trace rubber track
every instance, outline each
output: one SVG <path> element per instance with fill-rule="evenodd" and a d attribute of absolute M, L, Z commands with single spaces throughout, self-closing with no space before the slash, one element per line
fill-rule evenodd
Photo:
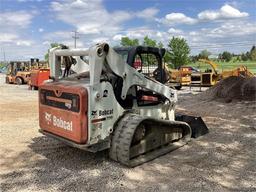
<path fill-rule="evenodd" d="M 129 157 L 130 153 L 130 147 L 133 136 L 136 129 L 141 121 L 145 119 L 144 118 L 133 114 L 132 113 L 129 117 L 124 120 L 123 126 L 121 129 L 121 131 L 118 140 L 119 145 L 117 147 L 117 161 L 128 166 L 129 166 L 129 161 L 130 161 Z"/>
<path fill-rule="evenodd" d="M 119 144 L 119 139 L 118 139 L 122 130 L 124 124 L 126 119 L 130 116 L 126 114 L 121 118 L 120 118 L 118 122 L 114 131 L 114 133 L 111 140 L 111 144 L 109 154 L 110 158 L 116 161 L 118 161 L 117 158 L 117 147 Z"/>
<path fill-rule="evenodd" d="M 130 160 L 129 155 L 130 157 L 130 147 L 132 140 L 134 134 L 136 129 L 141 122 L 145 120 L 152 120 L 156 122 L 159 121 L 160 124 L 162 120 L 159 120 L 144 116 L 145 117 L 134 114 L 126 114 L 118 123 L 113 136 L 112 139 L 111 147 L 110 152 L 110 158 L 123 164 L 130 167 L 134 167 L 141 164 L 154 159 L 159 156 L 163 155 L 184 145 L 187 143 L 188 139 L 185 139 L 185 141 L 180 141 L 165 147 L 160 148 L 153 151 L 148 154 L 142 155 L 137 158 Z M 188 124 L 187 124 L 183 122 L 175 121 L 171 121 L 167 124 L 181 126 L 191 130 Z M 191 136 L 192 135 L 187 136 L 190 138 Z M 165 123 L 166 125 L 166 120 Z"/>

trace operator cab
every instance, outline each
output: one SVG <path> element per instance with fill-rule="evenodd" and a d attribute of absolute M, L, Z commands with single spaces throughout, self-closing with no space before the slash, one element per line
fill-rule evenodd
<path fill-rule="evenodd" d="M 162 59 L 165 53 L 165 49 L 161 49 L 153 47 L 138 46 L 134 47 L 119 47 L 114 49 L 123 59 L 127 64 L 134 68 L 139 72 L 145 75 L 149 79 L 153 81 L 157 81 L 164 84 L 167 80 L 167 75 L 165 71 Z M 130 91 L 125 100 L 119 98 L 122 86 L 122 79 L 119 79 L 118 86 L 115 92 L 117 99 L 121 105 L 125 108 L 132 108 L 133 104 L 133 98 L 136 97 L 137 105 L 140 106 L 150 106 L 157 105 L 166 100 L 161 95 L 151 91 L 145 89 L 139 86 L 134 87 L 132 88 L 136 90 Z M 135 95 L 131 93 L 135 91 Z"/>
<path fill-rule="evenodd" d="M 164 69 L 163 61 L 162 59 L 165 53 L 165 49 L 162 49 L 153 47 L 139 46 L 134 47 L 118 47 L 114 49 L 123 59 L 128 65 L 136 69 L 140 73 L 141 73 L 148 79 L 152 81 L 157 81 L 163 84 L 167 81 L 167 75 Z M 112 73 L 107 73 L 103 72 L 101 75 L 101 81 L 107 81 L 112 84 L 116 99 L 122 107 L 126 109 L 131 109 L 134 105 L 134 101 L 139 106 L 150 106 L 157 105 L 161 103 L 165 102 L 165 98 L 161 95 L 154 92 L 148 90 L 139 86 L 135 86 L 131 87 L 127 94 L 125 101 L 121 98 L 121 94 L 123 86 L 123 79 L 120 77 Z M 62 58 L 62 60 L 65 66 L 65 70 L 62 73 L 62 78 L 69 80 L 80 79 L 89 80 L 90 76 L 90 72 L 89 71 L 72 75 L 71 74 L 72 72 L 71 65 L 75 63 L 77 59 L 70 56 L 66 56 Z M 79 58 L 88 64 L 87 58 L 81 57 Z M 80 66 L 85 66 L 83 65 L 77 65 Z"/>
<path fill-rule="evenodd" d="M 150 47 L 142 46 L 137 46 L 135 47 L 118 47 L 113 49 L 118 53 L 118 54 L 122 56 L 123 59 L 127 64 L 136 69 L 143 74 L 162 83 L 166 83 L 167 79 L 167 76 L 165 72 L 162 59 L 165 53 L 165 49 L 161 48 Z"/>

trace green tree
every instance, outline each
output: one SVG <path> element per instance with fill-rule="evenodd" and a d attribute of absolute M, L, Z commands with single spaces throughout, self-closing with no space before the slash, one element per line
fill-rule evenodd
<path fill-rule="evenodd" d="M 248 59 L 246 55 L 247 54 L 242 53 L 241 58 L 242 61 L 247 61 Z"/>
<path fill-rule="evenodd" d="M 157 47 L 157 43 L 156 40 L 151 39 L 147 36 L 145 36 L 144 39 L 143 44 L 144 46 Z"/>
<path fill-rule="evenodd" d="M 226 51 L 225 50 L 222 54 L 222 59 L 227 62 L 231 61 L 232 59 L 232 54 L 230 52 Z"/>
<path fill-rule="evenodd" d="M 189 57 L 190 49 L 185 39 L 183 38 L 176 37 L 172 37 L 172 39 L 170 40 L 168 45 L 169 49 L 168 51 L 170 55 L 170 60 L 174 66 L 176 68 L 180 67 L 179 66 L 187 64 L 189 60 Z"/>
<path fill-rule="evenodd" d="M 160 42 L 162 41 L 158 42 L 157 47 L 162 48 L 164 48 L 164 46 L 162 42 Z"/>
<path fill-rule="evenodd" d="M 218 56 L 218 61 L 222 61 L 223 60 L 222 55 L 222 53 L 219 53 Z"/>
<path fill-rule="evenodd" d="M 165 63 L 170 63 L 171 61 L 170 53 L 167 51 L 166 50 L 164 57 L 163 58 Z M 157 43 L 157 47 L 160 48 L 164 48 L 164 45 L 161 41 Z"/>
<path fill-rule="evenodd" d="M 138 46 L 139 44 L 139 40 L 137 39 L 131 39 L 128 37 L 122 37 L 121 42 L 121 46 Z"/>
<path fill-rule="evenodd" d="M 51 43 L 50 46 L 50 47 L 44 57 L 46 59 L 44 60 L 48 62 L 49 58 L 49 50 L 52 48 L 60 46 L 63 46 L 63 44 L 61 44 L 54 42 L 55 43 Z"/>
<path fill-rule="evenodd" d="M 247 60 L 251 60 L 251 54 L 248 50 L 246 53 Z"/>
<path fill-rule="evenodd" d="M 212 54 L 210 52 L 205 49 L 206 50 L 202 50 L 199 54 L 198 57 L 201 59 L 208 59 L 208 57 Z"/>
<path fill-rule="evenodd" d="M 194 55 L 196 56 L 190 56 L 189 60 L 194 63 L 196 63 L 198 60 L 199 59 L 198 55 Z"/>
<path fill-rule="evenodd" d="M 256 61 L 256 49 L 255 45 L 253 46 L 252 47 L 250 51 L 250 57 L 252 61 Z"/>

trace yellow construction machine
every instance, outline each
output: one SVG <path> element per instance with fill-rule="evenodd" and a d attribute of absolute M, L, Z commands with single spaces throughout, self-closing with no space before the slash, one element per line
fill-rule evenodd
<path fill-rule="evenodd" d="M 18 84 L 16 85 L 26 84 L 28 81 L 30 76 L 30 72 L 28 68 L 29 63 L 28 62 L 12 61 L 8 64 L 7 68 L 6 81 L 7 84 Z"/>
<path fill-rule="evenodd" d="M 182 86 L 186 85 L 190 85 L 191 81 L 191 73 L 192 73 L 189 67 L 184 66 L 179 68 L 178 70 L 176 69 L 172 69 L 166 64 L 165 63 L 165 68 L 167 72 L 169 77 L 168 81 L 167 85 L 168 84 L 175 87 L 175 88 L 179 90 Z"/>
<path fill-rule="evenodd" d="M 204 86 L 212 86 L 216 84 L 221 78 L 221 76 L 218 72 L 217 69 L 218 65 L 212 61 L 207 59 L 200 59 L 197 61 L 208 64 L 210 65 L 212 69 L 208 69 L 204 71 L 206 72 L 202 72 L 200 73 L 201 79 L 201 85 Z"/>
<path fill-rule="evenodd" d="M 216 63 L 210 60 L 206 59 L 200 59 L 197 61 L 208 64 L 212 67 L 212 70 L 207 69 L 205 72 L 203 72 L 196 74 L 192 74 L 192 81 L 196 78 L 194 77 L 198 77 L 198 80 L 202 86 L 211 86 L 216 84 L 219 80 L 227 78 L 231 76 L 240 76 L 245 78 L 248 77 L 254 77 L 254 74 L 250 71 L 249 71 L 247 67 L 242 65 L 236 68 L 229 70 L 225 70 L 220 73 L 216 70 L 218 66 Z"/>
<path fill-rule="evenodd" d="M 249 71 L 247 67 L 243 65 L 240 66 L 234 69 L 230 70 L 226 70 L 222 72 L 221 77 L 223 79 L 224 79 L 231 76 L 237 76 L 246 77 L 244 78 L 249 77 L 254 77 L 254 74 L 250 71 Z"/>

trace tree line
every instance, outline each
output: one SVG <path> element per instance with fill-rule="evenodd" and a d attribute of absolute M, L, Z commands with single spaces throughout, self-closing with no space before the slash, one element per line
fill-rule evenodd
<path fill-rule="evenodd" d="M 177 68 L 182 65 L 185 65 L 191 62 L 196 62 L 200 59 L 209 59 L 209 56 L 213 54 L 207 50 L 206 49 L 201 51 L 198 55 L 190 56 L 190 48 L 187 42 L 184 38 L 174 37 L 172 37 L 167 44 L 166 53 L 164 57 L 165 62 L 170 63 L 172 64 L 174 68 Z M 217 60 L 220 61 L 225 62 L 229 62 L 233 59 L 235 61 L 256 61 L 256 48 L 254 44 L 251 49 L 245 53 L 237 54 L 231 53 L 227 51 L 218 54 Z M 121 40 L 120 45 L 123 46 L 136 46 L 140 45 L 155 47 L 163 48 L 164 46 L 162 42 L 158 42 L 155 40 L 151 39 L 147 36 L 145 36 L 141 45 L 140 43 L 138 39 L 132 39 L 127 37 L 123 37 Z"/>
<path fill-rule="evenodd" d="M 184 38 L 176 37 L 172 37 L 168 42 L 166 49 L 166 52 L 164 57 L 164 61 L 174 68 L 177 68 L 183 65 L 186 65 L 192 62 L 196 62 L 200 59 L 209 59 L 210 54 L 212 53 L 207 50 L 202 50 L 198 55 L 190 56 L 190 52 L 191 50 L 187 42 Z M 219 54 L 217 58 L 218 61 L 226 62 L 230 62 L 233 58 L 234 61 L 256 61 L 256 47 L 252 46 L 251 50 L 244 53 L 238 54 L 236 55 L 227 51 L 225 51 Z M 141 43 L 138 39 L 134 39 L 127 37 L 122 37 L 120 43 L 121 46 L 138 46 L 140 45 L 154 47 L 163 48 L 164 46 L 162 42 L 157 42 L 156 40 L 152 39 L 147 36 L 146 35 Z M 51 43 L 51 48 L 58 46 L 62 46 L 62 44 L 55 43 Z M 48 60 L 48 52 L 45 56 L 45 60 Z"/>
<path fill-rule="evenodd" d="M 217 61 L 222 62 L 230 62 L 232 60 L 236 62 L 237 61 L 256 61 L 256 47 L 254 46 L 253 45 L 249 52 L 248 50 L 246 53 L 236 54 L 226 51 L 223 52 L 218 54 Z M 190 57 L 192 62 L 195 62 L 199 60 L 200 59 L 209 59 L 209 57 L 211 54 L 212 53 L 207 50 L 205 49 L 206 50 L 202 50 L 198 55 L 192 56 Z"/>

